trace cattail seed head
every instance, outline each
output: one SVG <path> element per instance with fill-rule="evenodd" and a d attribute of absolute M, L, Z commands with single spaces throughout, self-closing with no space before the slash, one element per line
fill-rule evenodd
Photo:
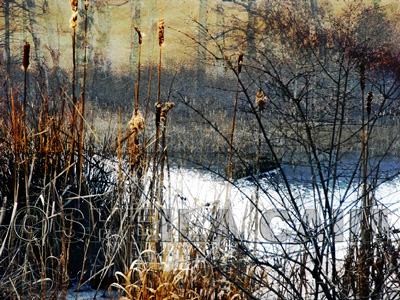
<path fill-rule="evenodd" d="M 367 114 L 370 115 L 372 110 L 372 102 L 374 98 L 374 95 L 372 91 L 370 91 L 370 93 L 369 91 L 367 95 L 366 108 Z"/>
<path fill-rule="evenodd" d="M 364 90 L 365 88 L 366 75 L 365 74 L 365 65 L 364 61 L 360 61 L 359 66 L 360 85 L 361 89 Z"/>
<path fill-rule="evenodd" d="M 159 21 L 159 32 L 158 30 L 159 38 L 159 46 L 161 47 L 164 42 L 164 21 L 165 20 L 161 19 Z"/>
<path fill-rule="evenodd" d="M 160 122 L 161 113 L 163 105 L 164 104 L 160 101 L 161 102 L 156 102 L 154 108 L 155 106 L 155 119 L 156 127 L 159 126 Z"/>
<path fill-rule="evenodd" d="M 25 46 L 24 44 L 23 59 L 23 69 L 26 70 L 27 70 L 28 67 L 30 63 L 29 59 L 30 51 L 30 43 L 28 42 L 26 42 Z"/>
<path fill-rule="evenodd" d="M 135 111 L 129 123 L 129 127 L 131 132 L 136 132 L 138 133 L 144 129 L 144 120 L 143 116 L 139 110 L 137 111 Z"/>
<path fill-rule="evenodd" d="M 85 5 L 84 3 L 85 7 L 85 10 L 88 10 L 90 4 L 90 0 L 85 0 Z"/>
<path fill-rule="evenodd" d="M 166 102 L 164 107 L 162 108 L 161 113 L 161 121 L 165 122 L 167 118 L 167 114 L 169 110 L 173 108 L 175 105 L 174 103 L 170 102 Z"/>
<path fill-rule="evenodd" d="M 71 7 L 72 11 L 71 19 L 70 20 L 70 28 L 75 29 L 77 25 L 78 10 L 78 0 L 70 0 Z M 85 4 L 86 6 L 86 3 Z"/>
<path fill-rule="evenodd" d="M 71 7 L 73 12 L 77 11 L 78 1 L 79 0 L 70 0 Z"/>
<path fill-rule="evenodd" d="M 134 28 L 138 34 L 138 43 L 141 44 L 142 44 L 142 36 L 141 32 L 137 26 L 133 25 L 134 27 Z"/>
<path fill-rule="evenodd" d="M 260 86 L 258 93 L 256 95 L 256 104 L 258 107 L 260 111 L 261 111 L 265 110 L 266 106 L 267 99 L 266 98 Z"/>
<path fill-rule="evenodd" d="M 238 59 L 238 73 L 240 74 L 242 70 L 243 63 L 243 59 L 244 55 L 243 53 L 240 53 Z"/>

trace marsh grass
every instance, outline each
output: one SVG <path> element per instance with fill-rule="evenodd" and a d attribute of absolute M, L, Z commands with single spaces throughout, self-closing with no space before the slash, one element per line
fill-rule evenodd
<path fill-rule="evenodd" d="M 189 245 L 181 244 L 175 244 L 169 251 L 177 250 L 182 253 L 182 248 L 186 248 L 184 252 L 188 254 L 183 256 L 178 261 L 169 260 L 165 262 L 158 262 L 156 258 L 157 253 L 150 251 L 143 252 L 142 254 L 146 259 L 140 258 L 132 263 L 129 269 L 125 274 L 121 272 L 116 273 L 117 282 L 112 284 L 109 288 L 116 288 L 121 294 L 120 299 L 210 299 L 222 300 L 247 299 L 249 298 L 242 290 L 250 291 L 255 288 L 257 284 L 251 278 L 254 274 L 255 269 L 249 266 L 239 269 L 237 264 L 231 264 L 221 265 L 217 268 L 208 262 L 201 256 L 197 250 Z M 256 271 L 260 277 L 259 280 L 264 280 L 265 273 L 262 272 L 260 267 L 260 272 Z M 222 275 L 219 268 L 223 269 L 225 275 Z M 250 277 L 244 275 L 249 271 Z M 227 273 L 230 279 L 225 278 Z"/>

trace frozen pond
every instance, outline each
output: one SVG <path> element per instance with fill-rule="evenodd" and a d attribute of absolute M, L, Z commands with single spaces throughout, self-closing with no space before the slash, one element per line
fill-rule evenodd
<path fill-rule="evenodd" d="M 165 195 L 169 195 L 164 207 L 168 210 L 173 222 L 178 222 L 180 212 L 201 211 L 210 212 L 213 207 L 228 208 L 232 211 L 235 231 L 238 235 L 249 235 L 249 223 L 254 217 L 254 203 L 258 203 L 259 211 L 278 210 L 289 210 L 293 208 L 290 204 L 288 189 L 277 170 L 264 174 L 260 180 L 261 184 L 257 199 L 254 181 L 249 178 L 238 179 L 232 185 L 227 183 L 221 176 L 202 170 L 182 168 L 172 168 L 170 172 L 170 181 L 166 185 Z M 400 170 L 400 164 L 398 159 L 393 157 L 380 162 L 378 169 L 373 163 L 368 167 L 372 175 L 369 184 L 376 186 L 370 195 L 373 199 L 373 209 L 377 211 L 384 211 L 391 228 L 399 226 L 400 178 L 397 174 Z M 339 178 L 335 184 L 329 183 L 328 194 L 330 205 L 341 212 L 343 219 L 340 224 L 345 227 L 349 227 L 350 215 L 360 208 L 362 196 L 362 185 L 358 170 L 354 173 L 355 168 L 349 160 L 343 162 L 336 173 Z M 290 191 L 300 210 L 305 211 L 323 209 L 324 196 L 320 182 L 311 180 L 313 177 L 307 165 L 295 167 L 289 164 L 283 164 L 282 168 L 288 179 L 290 186 Z M 344 228 L 342 233 L 345 240 L 349 239 L 348 228 Z M 260 235 L 257 239 L 266 242 Z M 282 226 L 282 222 L 277 218 L 278 223 Z"/>

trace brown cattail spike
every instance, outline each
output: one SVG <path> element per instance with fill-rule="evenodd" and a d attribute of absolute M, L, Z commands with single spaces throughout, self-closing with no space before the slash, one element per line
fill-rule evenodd
<path fill-rule="evenodd" d="M 30 53 L 30 43 L 28 42 L 26 42 L 25 46 L 24 44 L 23 59 L 23 69 L 26 70 L 27 70 L 28 67 L 30 63 L 29 59 Z"/>
<path fill-rule="evenodd" d="M 243 53 L 240 53 L 238 59 L 238 73 L 240 74 L 242 70 L 243 63 L 243 59 L 244 55 Z"/>
<path fill-rule="evenodd" d="M 167 118 L 167 114 L 169 110 L 173 108 L 175 105 L 174 103 L 170 102 L 166 102 L 164 107 L 162 108 L 161 113 L 161 121 L 165 122 Z"/>
<path fill-rule="evenodd" d="M 136 111 L 133 115 L 131 121 L 130 119 L 129 125 L 130 131 L 134 133 L 134 132 L 138 133 L 144 129 L 144 119 L 140 111 Z"/>
<path fill-rule="evenodd" d="M 163 104 L 162 102 L 157 102 L 155 105 L 155 118 L 156 126 L 159 126 L 161 117 L 161 115 Z"/>
<path fill-rule="evenodd" d="M 159 46 L 161 47 L 164 42 L 164 21 L 165 20 L 161 19 L 159 21 L 159 32 L 158 30 L 159 38 Z"/>
<path fill-rule="evenodd" d="M 259 110 L 260 111 L 264 111 L 266 107 L 266 104 L 267 100 L 260 86 L 258 93 L 256 95 L 256 105 L 258 106 Z"/>
<path fill-rule="evenodd" d="M 85 7 L 86 12 L 87 11 L 89 7 L 90 3 L 90 0 L 85 0 L 85 5 L 84 3 Z"/>
<path fill-rule="evenodd" d="M 365 88 L 366 77 L 365 74 L 365 65 L 364 61 L 360 61 L 359 66 L 360 83 L 360 86 L 363 91 Z"/>
<path fill-rule="evenodd" d="M 70 0 L 71 7 L 72 11 L 72 13 L 70 21 L 70 27 L 73 29 L 75 29 L 77 25 L 78 10 L 78 1 L 76 0 Z"/>
<path fill-rule="evenodd" d="M 77 9 L 78 4 L 78 0 L 70 0 L 70 3 L 73 11 L 76 11 Z"/>
<path fill-rule="evenodd" d="M 142 36 L 141 32 L 137 26 L 133 25 L 134 28 L 138 34 L 138 43 L 141 44 L 142 44 Z"/>
<path fill-rule="evenodd" d="M 366 105 L 366 109 L 368 116 L 371 114 L 372 108 L 372 102 L 374 98 L 374 95 L 372 91 L 370 91 L 369 93 L 368 91 Z"/>

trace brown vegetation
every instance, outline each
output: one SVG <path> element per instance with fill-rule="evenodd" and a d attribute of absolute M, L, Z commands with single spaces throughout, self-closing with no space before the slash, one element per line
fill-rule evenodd
<path fill-rule="evenodd" d="M 153 33 L 158 39 L 157 92 L 152 94 L 153 68 L 157 58 L 151 55 L 149 73 L 142 77 L 141 44 L 146 45 L 138 25 L 132 25 L 137 34 L 138 62 L 136 79 L 114 76 L 107 67 L 108 57 L 96 54 L 90 69 L 87 38 L 90 23 L 89 2 L 85 2 L 85 27 L 83 36 L 79 36 L 78 1 L 72 1 L 72 73 L 70 81 L 61 69 L 53 68 L 54 81 L 43 63 L 30 70 L 30 44 L 21 45 L 21 57 L 14 60 L 24 67 L 12 76 L 8 66 L 1 65 L 0 114 L 0 297 L 14 299 L 26 298 L 65 299 L 68 287 L 74 280 L 78 290 L 87 283 L 98 289 L 102 284 L 118 290 L 122 299 L 257 299 L 274 296 L 283 299 L 381 299 L 396 299 L 399 286 L 398 237 L 376 225 L 377 233 L 372 230 L 374 198 L 374 193 L 382 182 L 380 168 L 382 160 L 389 154 L 398 154 L 400 148 L 398 134 L 399 64 L 396 46 L 383 35 L 390 32 L 398 40 L 397 29 L 383 9 L 373 4 L 347 4 L 354 11 L 340 10 L 324 1 L 320 8 L 286 0 L 277 6 L 273 3 L 253 4 L 235 1 L 231 5 L 253 17 L 247 20 L 233 19 L 219 32 L 205 31 L 207 59 L 225 62 L 229 75 L 206 80 L 205 85 L 219 85 L 212 92 L 190 93 L 192 80 L 187 80 L 198 70 L 172 70 L 165 66 L 164 46 L 168 45 L 168 19 L 160 19 Z M 171 157 L 219 173 L 231 189 L 233 166 L 241 165 L 254 182 L 255 197 L 247 196 L 249 211 L 247 229 L 238 234 L 230 226 L 229 214 L 218 215 L 217 206 L 210 206 L 203 218 L 210 228 L 194 223 L 191 229 L 199 227 L 204 239 L 199 243 L 169 219 L 165 191 Z M 262 210 L 270 207 L 284 209 L 291 218 L 282 221 L 297 233 L 293 249 L 282 243 L 259 242 L 259 220 L 268 223 Z M 361 231 L 348 240 L 346 257 L 338 257 L 335 238 L 340 209 L 348 211 L 353 206 L 362 210 Z M 322 224 L 313 224 L 302 218 L 306 204 L 293 174 L 298 167 L 306 168 L 314 201 L 312 205 L 321 212 Z M 115 129 L 97 134 L 90 119 L 98 113 L 95 98 L 108 104 L 114 111 L 109 118 Z M 260 166 L 266 157 L 277 170 L 276 175 L 261 181 Z M 161 240 L 162 226 L 168 226 L 171 242 Z M 364 26 L 367 20 L 373 20 L 377 26 L 371 29 Z M 357 194 L 355 203 L 347 203 L 349 194 Z M 353 158 L 348 165 L 341 165 L 348 154 Z M 227 191 L 225 210 L 229 211 L 230 196 Z M 251 33 L 245 29 L 251 20 L 253 26 Z M 138 92 L 147 87 L 146 98 Z M 289 172 L 281 163 L 294 166 Z M 398 169 L 387 178 L 399 175 Z M 217 33 L 226 38 L 222 44 Z M 154 104 L 154 114 L 148 109 Z M 76 54 L 83 50 L 82 59 Z"/>

